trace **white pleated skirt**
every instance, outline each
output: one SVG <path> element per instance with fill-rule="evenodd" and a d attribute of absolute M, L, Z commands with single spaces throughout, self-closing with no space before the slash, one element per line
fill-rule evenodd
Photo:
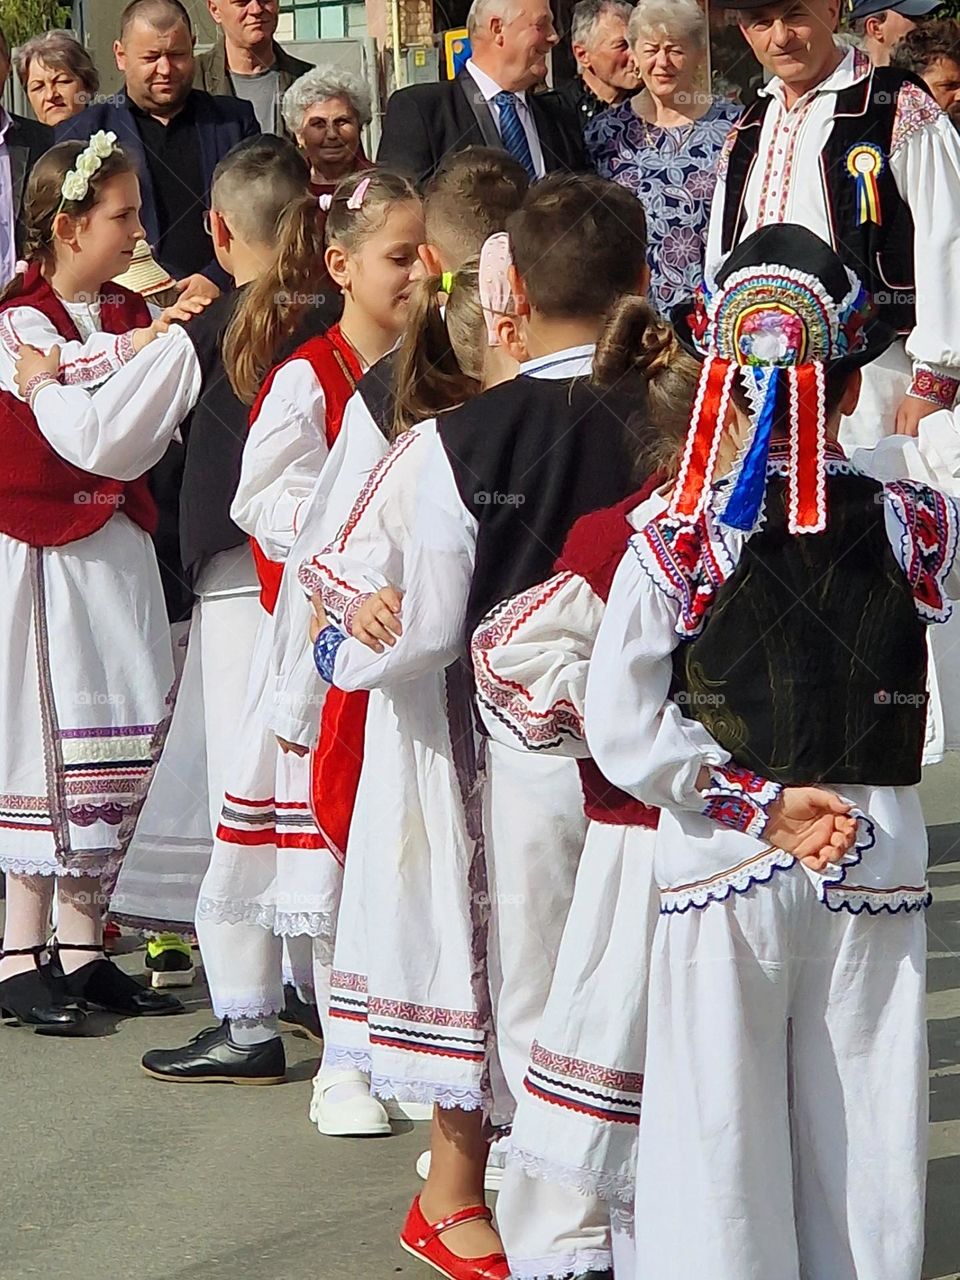
<path fill-rule="evenodd" d="M 449 676 L 429 675 L 370 695 L 362 773 L 347 853 L 343 897 L 332 979 L 330 1034 L 324 1060 L 326 1066 L 357 1067 L 371 1074 L 373 1091 L 381 1097 L 475 1110 L 482 1105 L 489 1021 L 485 966 L 486 903 L 477 778 L 472 772 L 473 728 L 464 702 L 447 700 Z"/>
<path fill-rule="evenodd" d="M 138 809 L 149 771 L 154 740 L 166 714 L 166 697 L 174 680 L 171 641 L 155 553 L 149 536 L 120 512 L 94 534 L 63 547 L 38 549 L 0 534 L 0 580 L 4 603 L 0 623 L 0 869 L 24 875 L 115 875 L 123 853 L 122 824 Z"/>
<path fill-rule="evenodd" d="M 636 1179 L 636 1152 L 645 1055 L 650 954 L 660 907 L 654 874 L 655 830 L 590 822 L 550 992 L 517 1105 L 507 1158 L 532 1176 L 608 1201 L 615 1218 L 618 1207 L 628 1221 Z"/>

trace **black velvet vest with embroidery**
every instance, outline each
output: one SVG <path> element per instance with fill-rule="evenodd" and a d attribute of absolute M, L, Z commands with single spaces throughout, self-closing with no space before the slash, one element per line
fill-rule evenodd
<path fill-rule="evenodd" d="M 820 159 L 820 179 L 825 195 L 834 248 L 849 269 L 855 272 L 875 300 L 878 317 L 902 334 L 912 330 L 916 321 L 915 297 L 914 222 L 909 208 L 900 195 L 889 164 L 899 90 L 908 82 L 928 90 L 911 74 L 888 68 L 876 68 L 868 78 L 837 93 L 833 126 Z M 726 180 L 722 243 L 724 254 L 743 238 L 746 188 L 757 159 L 763 122 L 773 99 L 761 98 L 745 112 L 738 123 Z M 878 181 L 881 223 L 857 224 L 857 182 L 848 171 L 847 157 L 853 147 L 862 143 L 874 144 L 886 159 Z M 795 181 L 814 181 L 813 175 L 795 175 Z"/>
<path fill-rule="evenodd" d="M 861 475 L 828 475 L 828 526 L 824 534 L 795 536 L 787 533 L 784 478 L 768 479 L 765 526 L 747 541 L 733 575 L 719 588 L 702 633 L 675 649 L 672 696 L 687 716 L 701 721 L 738 764 L 785 784 L 906 786 L 918 783 L 925 730 L 927 651 L 924 626 L 917 614 L 912 591 L 891 550 L 885 528 L 881 485 Z"/>

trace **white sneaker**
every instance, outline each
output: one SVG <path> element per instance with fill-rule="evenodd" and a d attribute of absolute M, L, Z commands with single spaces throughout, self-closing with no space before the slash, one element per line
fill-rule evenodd
<path fill-rule="evenodd" d="M 405 1120 L 415 1122 L 423 1122 L 432 1120 L 434 1108 L 431 1103 L 403 1102 L 392 1099 L 385 1102 L 387 1113 L 390 1118 L 396 1120 Z"/>
<path fill-rule="evenodd" d="M 370 1095 L 367 1077 L 360 1070 L 349 1070 L 322 1072 L 315 1077 L 309 1115 L 321 1134 L 328 1136 L 353 1136 L 360 1137 L 389 1135 L 392 1131 L 388 1116 L 382 1104 Z M 355 1094 L 338 1101 L 331 1100 L 327 1095 L 336 1086 L 349 1084 L 359 1086 Z"/>
<path fill-rule="evenodd" d="M 505 1157 L 505 1140 L 497 1140 L 491 1145 L 485 1172 L 484 1186 L 487 1191 L 499 1191 L 503 1180 Z M 429 1174 L 431 1163 L 431 1154 L 429 1149 L 420 1155 L 416 1163 L 416 1171 L 419 1177 L 425 1181 Z"/>

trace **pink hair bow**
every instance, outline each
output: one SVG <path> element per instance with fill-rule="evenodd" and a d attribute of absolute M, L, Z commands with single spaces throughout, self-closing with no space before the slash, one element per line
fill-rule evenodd
<path fill-rule="evenodd" d="M 361 208 L 371 181 L 371 177 L 366 177 L 360 181 L 354 191 L 348 199 L 346 203 L 347 210 L 356 211 Z"/>
<path fill-rule="evenodd" d="M 504 232 L 498 232 L 487 238 L 482 247 L 479 262 L 479 295 L 486 322 L 488 345 L 494 348 L 497 344 L 496 317 L 514 313 L 515 301 L 512 295 L 508 273 L 512 260 L 508 234 Z"/>

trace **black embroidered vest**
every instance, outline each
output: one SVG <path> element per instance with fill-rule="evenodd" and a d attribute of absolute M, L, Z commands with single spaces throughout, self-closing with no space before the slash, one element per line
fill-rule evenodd
<path fill-rule="evenodd" d="M 918 783 L 925 732 L 927 651 L 924 626 L 917 615 L 911 587 L 895 559 L 885 531 L 882 486 L 860 475 L 832 475 L 827 478 L 829 521 L 825 534 L 790 536 L 786 524 L 784 478 L 768 479 L 765 526 L 748 540 L 735 571 L 720 588 L 701 634 L 675 650 L 672 696 L 686 715 L 702 722 L 738 764 L 785 784 L 906 786 Z"/>
<path fill-rule="evenodd" d="M 915 325 L 914 223 L 911 212 L 898 191 L 889 163 L 899 90 L 907 81 L 928 90 L 913 75 L 890 68 L 875 68 L 866 79 L 837 93 L 833 127 L 820 159 L 820 177 L 831 227 L 833 248 L 870 292 L 878 310 L 878 317 L 901 333 L 909 333 Z M 741 240 L 745 221 L 745 198 L 749 180 L 757 160 L 763 122 L 773 100 L 764 96 L 746 111 L 735 127 L 736 137 L 730 157 L 725 189 L 722 246 L 725 255 Z M 861 143 L 874 144 L 886 159 L 878 179 L 881 223 L 857 224 L 857 182 L 848 171 L 847 158 L 852 148 Z M 813 181 L 813 175 L 795 175 L 795 181 Z"/>

